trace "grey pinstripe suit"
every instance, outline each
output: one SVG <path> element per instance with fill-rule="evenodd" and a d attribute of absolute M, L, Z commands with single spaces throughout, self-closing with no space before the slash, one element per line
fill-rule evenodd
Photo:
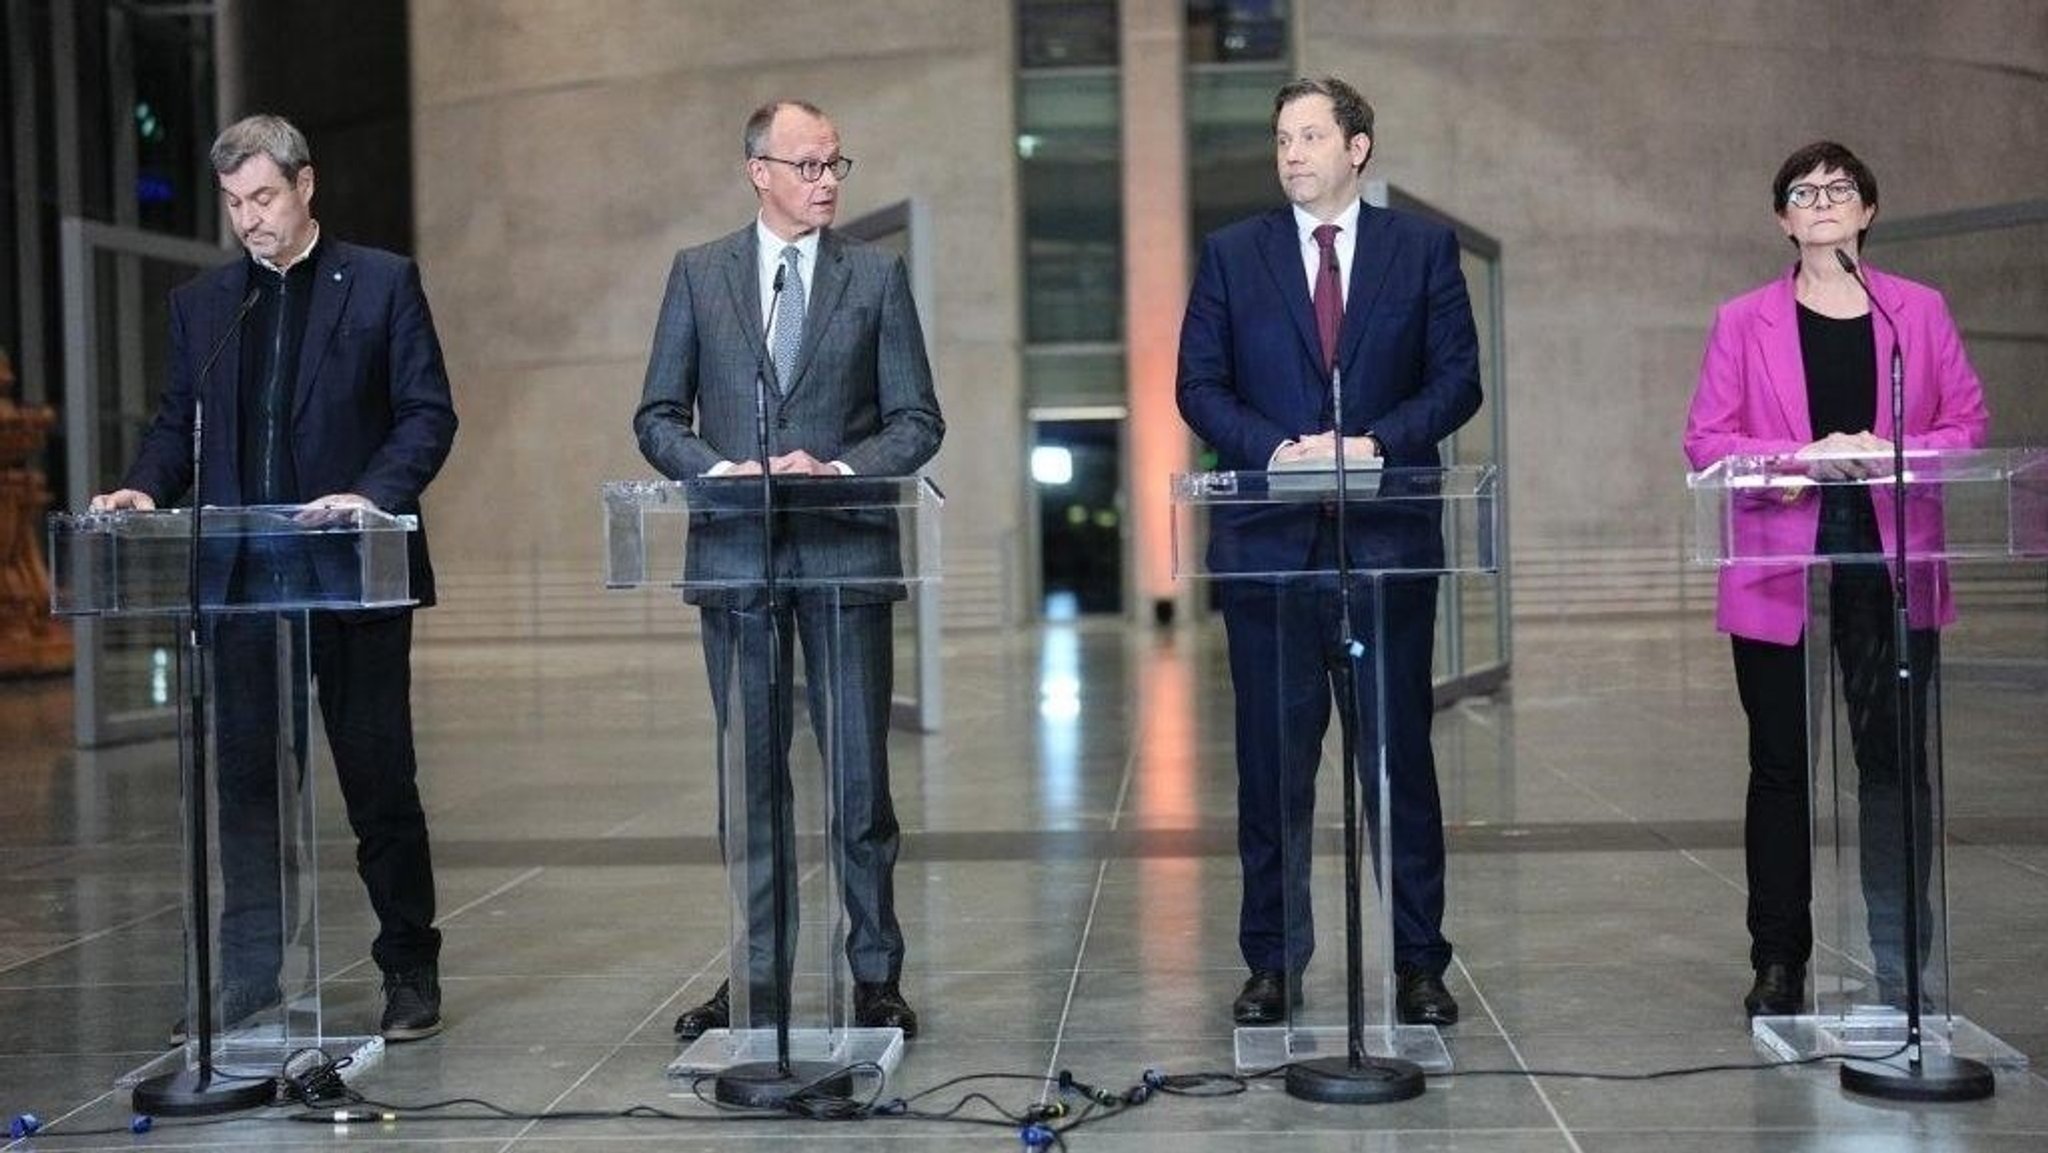
<path fill-rule="evenodd" d="M 699 476 L 721 461 L 756 457 L 755 373 L 769 374 L 769 454 L 805 450 L 821 461 L 841 461 L 860 475 L 911 474 L 935 453 L 945 431 L 904 266 L 895 256 L 822 233 L 801 345 L 791 382 L 778 389 L 765 341 L 754 223 L 734 233 L 677 255 L 671 268 L 634 426 L 645 459 L 672 480 Z M 892 876 L 899 834 L 889 791 L 886 741 L 893 673 L 887 596 L 830 606 L 820 594 L 799 592 L 782 600 L 776 614 L 785 691 L 792 680 L 791 624 L 803 649 L 813 728 L 822 750 L 836 745 L 840 864 L 849 928 L 846 953 L 856 981 L 896 980 L 903 962 L 903 940 L 894 911 Z M 766 717 L 767 620 L 756 598 L 693 591 L 689 598 L 703 609 L 707 666 L 716 709 L 725 718 L 732 656 L 738 653 L 744 716 Z M 802 579 L 878 572 L 897 561 L 894 529 L 810 522 L 777 529 L 777 572 Z M 755 577 L 759 572 L 759 536 L 737 517 L 729 534 L 693 523 L 685 571 L 693 580 Z M 769 734 L 751 725 L 747 741 L 748 858 L 765 866 L 769 859 Z M 750 985 L 760 1007 L 771 975 L 772 877 L 766 867 L 748 871 Z M 784 707 L 785 729 L 772 737 L 789 747 L 791 710 Z M 835 688 L 840 708 L 835 718 L 823 695 Z"/>

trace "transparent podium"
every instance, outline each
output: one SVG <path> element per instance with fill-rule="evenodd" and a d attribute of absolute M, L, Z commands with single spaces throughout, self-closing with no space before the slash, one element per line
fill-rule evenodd
<path fill-rule="evenodd" d="M 1239 721 L 1238 741 L 1269 740 L 1280 769 L 1268 804 L 1279 814 L 1280 844 L 1268 846 L 1282 877 L 1283 923 L 1271 927 L 1302 996 L 1281 1024 L 1238 1027 L 1234 1033 L 1235 1065 L 1242 1072 L 1347 1056 L 1351 996 L 1360 997 L 1361 1043 L 1371 1057 L 1400 1059 L 1431 1072 L 1449 1071 L 1452 1063 L 1437 1027 L 1397 1021 L 1393 926 L 1398 901 L 1431 898 L 1386 891 L 1395 844 L 1390 759 L 1412 714 L 1433 708 L 1404 678 L 1389 684 L 1385 637 L 1429 645 L 1441 579 L 1498 572 L 1499 479 L 1494 465 L 1346 470 L 1344 536 L 1349 557 L 1351 634 L 1365 651 L 1351 654 L 1356 770 L 1368 873 L 1345 850 L 1336 825 L 1344 812 L 1342 772 L 1316 769 L 1343 763 L 1343 709 L 1334 707 L 1348 654 L 1337 651 L 1342 603 L 1335 537 L 1339 501 L 1335 471 L 1187 473 L 1173 477 L 1173 547 L 1176 578 L 1212 583 L 1218 603 L 1232 603 L 1246 630 L 1270 616 L 1272 682 L 1301 697 L 1275 706 L 1274 714 L 1296 718 L 1257 738 Z M 1233 678 L 1258 676 L 1232 635 Z M 1346 949 L 1359 949 L 1360 988 L 1348 990 Z M 1338 723 L 1304 729 L 1301 719 L 1334 712 Z M 1356 885 L 1357 905 L 1349 905 L 1347 879 Z M 1261 803 L 1241 793 L 1240 806 Z M 1425 670 L 1419 692 L 1430 693 Z"/>
<path fill-rule="evenodd" d="M 1998 596 L 2002 572 L 2038 574 L 2048 555 L 2048 450 L 1911 450 L 1905 454 L 1908 628 L 1917 770 L 1912 773 L 1913 873 L 1909 879 L 1896 721 L 1899 692 L 1891 586 L 1897 500 L 1892 457 L 1801 458 L 1790 456 L 1733 456 L 1687 477 L 1694 505 L 1694 562 L 1755 573 L 1803 575 L 1808 611 L 1805 637 L 1810 783 L 1814 942 L 1806 1013 L 1753 1019 L 1753 1038 L 1787 1060 L 1833 1055 L 1873 1058 L 1895 1053 L 1907 1041 L 1907 890 L 1916 890 L 1921 1042 L 1928 1051 L 2002 1067 L 2025 1066 L 2027 1057 L 1963 1015 L 1952 970 L 1945 846 L 1944 748 L 1971 737 L 1965 730 L 1946 731 L 1944 659 L 1955 660 L 1953 636 L 1974 618 L 1995 633 L 2002 618 L 2038 626 L 2039 596 Z"/>
<path fill-rule="evenodd" d="M 779 1056 L 824 1067 L 874 1066 L 885 1078 L 902 1057 L 902 1030 L 854 1025 L 850 950 L 871 948 L 876 862 L 864 841 L 869 765 L 879 763 L 889 724 L 890 618 L 896 606 L 938 579 L 940 493 L 924 477 L 774 477 L 771 493 L 758 477 L 611 482 L 603 487 L 606 586 L 671 589 L 699 610 L 717 730 L 721 842 L 728 879 L 730 1028 L 708 1030 L 668 1066 L 672 1076 L 692 1076 L 776 1063 Z M 787 1018 L 776 1016 L 778 961 L 789 993 Z M 804 713 L 814 740 L 791 740 Z"/>
<path fill-rule="evenodd" d="M 371 509 L 307 509 L 296 505 L 204 509 L 197 560 L 193 558 L 191 509 L 53 515 L 49 521 L 54 614 L 67 617 L 166 618 L 176 622 L 181 741 L 179 747 L 186 877 L 186 1011 L 179 1020 L 182 1044 L 120 1079 L 135 1089 L 138 1110 L 167 1114 L 219 1111 L 205 1106 L 207 1092 L 190 1098 L 165 1082 L 232 1092 L 237 1085 L 268 1103 L 270 1085 L 291 1055 L 310 1048 L 347 1061 L 342 1075 L 353 1078 L 382 1053 L 381 1037 L 335 1033 L 323 1007 L 319 928 L 315 761 L 325 755 L 308 723 L 311 680 L 307 614 L 312 611 L 381 609 L 410 605 L 407 540 L 417 521 Z M 190 627 L 193 584 L 199 591 L 197 628 Z M 193 765 L 195 743 L 204 764 Z"/>

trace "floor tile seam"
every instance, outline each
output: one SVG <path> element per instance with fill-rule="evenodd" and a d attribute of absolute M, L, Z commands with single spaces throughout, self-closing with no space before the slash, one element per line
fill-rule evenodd
<path fill-rule="evenodd" d="M 546 873 L 546 866 L 531 866 L 524 871 L 464 903 L 436 917 L 434 924 L 435 929 L 445 929 L 466 913 Z M 329 974 L 323 981 L 343 981 L 354 980 L 347 975 L 372 963 L 372 956 L 364 954 Z"/>
<path fill-rule="evenodd" d="M 0 976 L 136 926 L 169 913 L 182 911 L 182 901 L 175 901 L 98 930 L 84 934 L 7 964 L 0 966 Z"/>
<path fill-rule="evenodd" d="M 1470 989 L 1482 1012 L 1498 1032 L 1513 1064 L 1526 1074 L 1529 1066 L 1514 1038 L 1470 970 L 1462 959 L 1454 956 L 1453 963 Z M 1584 1153 L 1583 1149 L 1548 1092 L 1538 1078 L 1527 1078 L 1533 1090 L 1572 1153 Z"/>
<path fill-rule="evenodd" d="M 59 1127 L 66 1121 L 76 1117 L 115 1097 L 118 1089 L 108 1089 L 69 1110 L 46 1121 L 41 1134 L 48 1140 L 60 1139 L 63 1135 Z M 32 1136 L 10 1141 L 0 1148 L 0 1153 L 13 1150 L 31 1148 Z"/>
<path fill-rule="evenodd" d="M 689 986 L 712 971 L 719 962 L 732 956 L 730 941 L 719 950 L 628 1030 L 606 1053 L 595 1061 L 542 1109 L 543 1113 L 552 1111 L 590 1080 L 609 1061 L 633 1044 L 633 1039 L 671 1009 Z M 530 1120 L 500 1148 L 499 1153 L 507 1153 L 523 1139 L 534 1132 L 541 1122 Z M 823 869 L 823 863 L 815 863 L 810 870 L 798 878 L 798 889 Z"/>
<path fill-rule="evenodd" d="M 1083 971 L 1082 961 L 1086 954 L 1103 896 L 1104 884 L 1111 862 L 1108 857 L 1097 861 L 1097 870 L 1090 894 L 1088 909 L 1081 926 L 1067 978 L 1067 986 L 1056 1026 L 1046 1069 L 1047 1084 L 1041 1091 L 1039 1099 L 1041 1103 L 1049 1099 L 1061 1056 L 1069 1021 Z M 1138 752 L 1136 741 L 1124 757 L 1116 798 L 1108 820 L 1108 831 L 1113 834 L 1117 831 L 1128 800 Z"/>

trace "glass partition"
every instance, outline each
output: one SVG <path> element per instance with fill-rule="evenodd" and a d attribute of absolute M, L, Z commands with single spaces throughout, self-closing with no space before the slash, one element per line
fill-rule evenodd
<path fill-rule="evenodd" d="M 1440 446 L 1446 466 L 1490 466 L 1504 477 L 1507 468 L 1506 395 L 1502 247 L 1496 239 L 1400 188 L 1378 181 L 1367 181 L 1366 202 L 1424 216 L 1449 226 L 1456 233 L 1479 343 L 1482 404 L 1476 415 Z M 1500 563 L 1496 569 L 1446 583 L 1440 590 L 1435 676 L 1438 704 L 1492 691 L 1505 681 L 1511 666 L 1511 575 L 1508 507 L 1504 488 L 1495 498 Z"/>
<path fill-rule="evenodd" d="M 83 511 L 91 495 L 117 486 L 156 408 L 168 357 L 167 305 L 169 288 L 229 258 L 223 249 L 204 243 L 76 219 L 62 221 L 65 461 L 64 508 Z M 176 725 L 174 692 L 170 691 L 178 643 L 172 624 L 160 618 L 123 617 L 74 619 L 74 726 L 77 742 L 86 747 L 174 734 Z"/>

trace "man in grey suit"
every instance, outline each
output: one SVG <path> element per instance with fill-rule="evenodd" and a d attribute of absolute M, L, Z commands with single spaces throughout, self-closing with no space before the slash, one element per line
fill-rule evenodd
<path fill-rule="evenodd" d="M 842 239 L 830 231 L 841 183 L 851 169 L 831 120 L 809 103 L 776 101 L 755 110 L 744 128 L 745 171 L 759 198 L 758 219 L 732 235 L 678 253 L 671 267 L 634 428 L 645 459 L 670 479 L 777 474 L 896 476 L 912 473 L 935 454 L 945 430 L 902 260 Z M 838 847 L 857 1025 L 917 1031 L 917 1017 L 898 987 L 905 947 L 894 909 L 892 876 L 900 838 L 889 790 L 886 744 L 892 687 L 891 603 L 901 587 L 835 605 L 807 589 L 787 589 L 769 612 L 746 594 L 692 594 L 700 606 L 714 706 L 726 717 L 731 654 L 739 652 L 746 716 L 765 716 L 770 620 L 779 642 L 782 732 L 748 726 L 746 764 L 749 1013 L 761 1024 L 773 1003 L 773 884 L 784 885 L 787 932 L 795 932 L 795 878 L 757 867 L 768 858 L 770 763 L 790 746 L 791 627 L 803 650 L 813 725 L 821 748 L 837 746 Z M 807 577 L 873 570 L 877 556 L 895 560 L 893 528 L 803 517 L 780 519 L 774 560 L 779 575 Z M 735 516 L 728 532 L 694 522 L 686 565 L 693 576 L 759 577 L 758 518 Z M 722 983 L 711 999 L 679 1016 L 674 1031 L 683 1041 L 731 1024 L 730 985 Z M 764 382 L 768 447 L 758 449 L 757 379 Z M 836 718 L 819 697 L 835 683 L 841 694 Z"/>

